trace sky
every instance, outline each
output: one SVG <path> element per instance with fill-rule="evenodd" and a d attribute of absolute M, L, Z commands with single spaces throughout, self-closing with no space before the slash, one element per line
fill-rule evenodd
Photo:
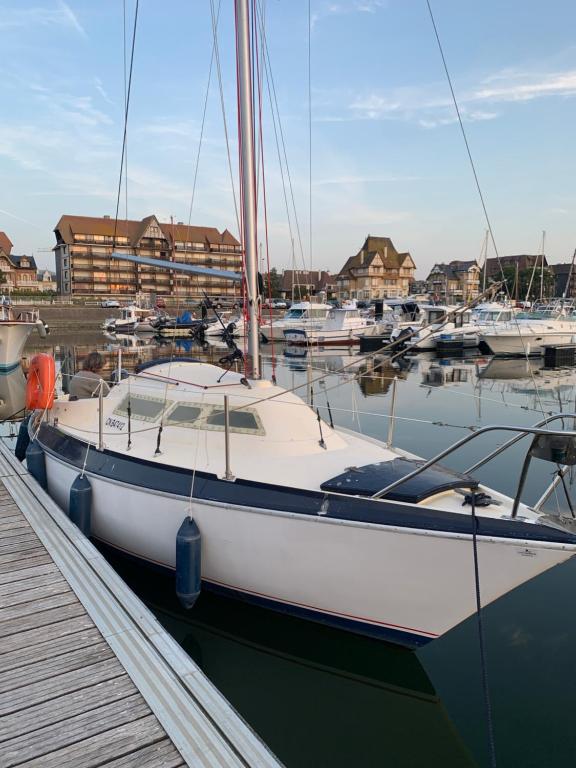
<path fill-rule="evenodd" d="M 291 268 L 293 247 L 295 265 L 338 271 L 349 256 L 357 252 L 368 234 L 391 237 L 398 250 L 411 252 L 422 279 L 436 262 L 480 258 L 486 223 L 456 116 L 425 0 L 309 0 L 293 0 L 259 0 L 265 25 L 267 48 L 288 166 L 279 163 L 269 95 L 270 81 L 263 80 L 262 125 L 270 262 L 278 268 Z M 41 267 L 53 268 L 54 227 L 62 214 L 115 216 L 121 158 L 125 96 L 123 0 L 0 0 L 0 98 L 0 226 L 14 243 L 14 253 L 34 254 Z M 545 251 L 551 263 L 569 261 L 576 246 L 576 3 L 572 0 L 483 0 L 430 0 L 500 255 L 539 252 L 546 231 Z M 127 192 L 122 188 L 119 217 L 140 218 L 150 215 L 238 232 L 216 66 L 206 91 L 213 48 L 211 5 L 218 13 L 218 0 L 141 0 L 136 35 L 127 136 Z M 233 174 L 237 175 L 233 0 L 219 0 L 218 48 Z M 136 0 L 125 0 L 129 56 Z M 258 239 L 265 242 L 263 204 Z"/>

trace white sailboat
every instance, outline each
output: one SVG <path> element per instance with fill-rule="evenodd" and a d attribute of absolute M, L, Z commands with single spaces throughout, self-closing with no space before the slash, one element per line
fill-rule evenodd
<path fill-rule="evenodd" d="M 152 364 L 122 380 L 106 397 L 74 401 L 65 398 L 34 414 L 29 427 L 34 449 L 43 459 L 48 492 L 65 509 L 69 509 L 70 489 L 80 473 L 91 484 L 92 535 L 98 540 L 143 561 L 174 572 L 178 565 L 176 541 L 181 525 L 192 516 L 202 539 L 201 561 L 184 565 L 201 569 L 202 588 L 218 591 L 280 611 L 411 646 L 423 645 L 448 631 L 476 610 L 472 557 L 473 545 L 478 548 L 484 605 L 576 554 L 576 529 L 520 502 L 504 495 L 480 484 L 472 477 L 421 460 L 383 442 L 328 424 L 296 394 L 261 378 L 259 350 L 256 217 L 249 11 L 249 0 L 236 0 L 243 214 L 249 325 L 247 332 L 251 366 L 248 377 L 206 363 L 171 360 Z M 546 427 L 525 431 L 536 436 L 532 453 L 564 463 L 572 462 L 574 433 L 555 433 Z M 180 265 L 183 271 L 200 270 L 192 265 Z"/>

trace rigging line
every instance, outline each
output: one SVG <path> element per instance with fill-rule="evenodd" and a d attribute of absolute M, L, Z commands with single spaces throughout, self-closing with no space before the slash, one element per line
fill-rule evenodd
<path fill-rule="evenodd" d="M 293 244 L 294 238 L 290 209 L 286 187 L 286 183 L 278 133 L 271 89 L 266 60 L 264 56 L 264 33 L 261 31 L 262 48 L 262 52 L 264 63 L 264 69 L 263 76 L 265 75 L 267 90 L 270 104 L 272 121 L 273 126 L 280 173 L 288 226 L 289 234 Z M 262 30 L 263 23 L 261 14 L 259 14 L 260 24 Z"/>
<path fill-rule="evenodd" d="M 426 2 L 433 28 L 453 102 L 457 116 L 458 122 L 463 139 L 473 175 L 494 250 L 497 259 L 506 293 L 511 302 L 510 293 L 495 239 L 491 222 L 478 176 L 458 104 L 439 34 L 432 9 L 430 0 L 426 0 Z M 516 325 L 521 343 L 526 357 L 528 357 L 528 352 L 517 321 L 514 316 L 513 321 Z M 539 394 L 535 379 L 532 378 L 538 400 L 540 400 Z M 544 415 L 544 409 L 542 405 L 542 412 Z"/>
<path fill-rule="evenodd" d="M 256 34 L 256 59 L 258 91 L 258 124 L 259 152 L 258 156 L 262 175 L 262 200 L 265 238 L 267 270 L 268 278 L 267 282 L 268 294 L 268 311 L 271 330 L 273 326 L 272 292 L 270 274 L 271 270 L 270 265 L 269 237 L 267 203 L 267 196 L 265 166 L 263 134 L 263 122 L 262 118 L 263 108 L 262 87 L 261 54 L 258 50 L 258 34 Z M 272 330 L 271 337 L 271 355 L 272 377 L 273 381 L 276 382 L 276 358 L 274 342 L 274 334 Z M 260 43 L 260 49 L 264 48 Z"/>
<path fill-rule="evenodd" d="M 313 236 L 312 213 L 313 209 L 312 198 L 312 104 L 311 81 L 311 32 L 312 28 L 311 17 L 311 0 L 308 0 L 308 103 L 309 157 L 309 251 L 310 269 L 312 272 L 313 264 L 313 253 L 312 246 Z"/>
<path fill-rule="evenodd" d="M 217 20 L 215 17 L 213 0 L 210 0 L 212 23 L 212 28 L 214 40 L 214 46 L 219 87 L 219 91 L 226 146 L 228 168 L 230 176 L 232 193 L 237 227 L 238 233 L 240 229 L 240 222 L 234 176 L 232 165 L 229 136 L 224 94 L 217 31 Z M 218 14 L 220 10 L 220 1 L 218 7 Z"/>
<path fill-rule="evenodd" d="M 261 37 L 265 55 L 265 61 L 267 64 L 266 70 L 267 76 L 272 87 L 272 92 L 275 106 L 278 118 L 279 131 L 286 169 L 291 200 L 301 256 L 304 270 L 306 266 L 300 228 L 295 201 L 294 193 L 287 155 L 286 145 L 279 109 L 277 95 L 271 62 L 269 49 L 266 39 L 265 30 L 262 30 Z M 261 4 L 258 1 L 258 10 Z"/>
<path fill-rule="evenodd" d="M 137 28 L 139 5 L 139 0 L 136 0 L 132 39 L 130 61 L 128 83 L 126 95 L 121 159 L 116 206 L 114 228 L 112 248 L 115 249 L 116 241 L 119 211 L 123 172 L 125 160 L 127 140 L 127 129 L 129 109 L 132 81 L 136 36 Z"/>
<path fill-rule="evenodd" d="M 124 104 L 126 110 L 127 98 L 127 42 L 126 33 L 127 29 L 126 24 L 126 0 L 123 0 L 123 64 L 124 86 Z M 125 219 L 128 220 L 128 179 L 127 175 L 128 159 L 128 153 L 127 140 L 126 143 L 125 153 L 124 174 L 125 202 Z"/>

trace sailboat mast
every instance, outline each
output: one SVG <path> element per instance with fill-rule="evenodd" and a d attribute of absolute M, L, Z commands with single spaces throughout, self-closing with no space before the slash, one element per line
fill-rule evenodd
<path fill-rule="evenodd" d="M 258 265 L 256 211 L 256 179 L 254 137 L 254 126 L 252 92 L 252 77 L 249 4 L 247 0 L 235 0 L 239 122 L 240 131 L 239 135 L 242 185 L 243 237 L 245 252 L 246 276 L 246 299 L 248 303 L 249 328 L 248 335 L 248 352 L 252 361 L 252 377 L 256 379 L 260 378 L 258 310 L 259 303 L 258 288 Z"/>
<path fill-rule="evenodd" d="M 545 241 L 546 233 L 544 230 L 542 233 L 541 262 L 540 283 L 540 301 L 543 302 L 544 286 L 544 275 Z"/>

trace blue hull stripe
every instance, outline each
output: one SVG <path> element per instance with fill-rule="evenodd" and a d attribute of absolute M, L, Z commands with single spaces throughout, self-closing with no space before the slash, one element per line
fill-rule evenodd
<path fill-rule="evenodd" d="M 313 491 L 239 479 L 233 482 L 222 480 L 213 474 L 196 471 L 193 492 L 193 497 L 224 504 L 286 512 L 308 516 L 407 528 L 472 535 L 472 514 L 452 513 L 411 504 L 399 504 L 393 501 L 375 500 L 365 497 L 337 495 L 329 492 Z M 122 482 L 149 491 L 159 491 L 189 499 L 192 488 L 192 472 L 188 469 L 170 466 L 111 451 L 86 450 L 86 443 L 43 423 L 38 435 L 39 442 L 45 451 L 70 465 L 82 469 L 86 458 L 86 471 L 94 475 Z M 576 535 L 564 530 L 515 520 L 490 518 L 478 516 L 478 535 L 570 544 L 576 544 Z"/>
<path fill-rule="evenodd" d="M 19 360 L 14 363 L 6 364 L 0 364 L 0 375 L 5 375 L 17 369 L 21 364 Z"/>

